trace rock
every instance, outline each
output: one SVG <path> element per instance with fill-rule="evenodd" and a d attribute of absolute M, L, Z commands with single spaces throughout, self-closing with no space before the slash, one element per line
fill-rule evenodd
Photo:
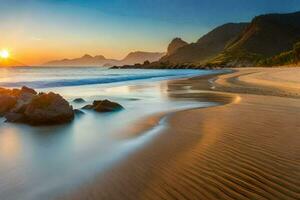
<path fill-rule="evenodd" d="M 33 125 L 56 124 L 60 124 L 69 122 L 73 120 L 74 118 L 74 114 L 72 106 L 70 106 L 68 102 L 59 95 L 52 92 L 51 92 L 47 94 L 42 94 L 34 97 L 31 101 L 27 106 L 24 113 L 26 120 L 26 122 Z"/>
<path fill-rule="evenodd" d="M 0 94 L 0 116 L 2 116 L 6 114 L 8 112 L 15 106 L 17 102 L 17 98 L 13 96 L 10 96 L 6 94 Z"/>
<path fill-rule="evenodd" d="M 11 111 L 11 112 L 20 113 L 24 112 L 27 106 L 36 95 L 37 93 L 36 91 L 30 88 L 23 86 L 20 91 L 18 95 L 17 103 Z"/>
<path fill-rule="evenodd" d="M 26 87 L 27 86 L 23 86 L 21 89 L 20 93 L 27 93 L 31 94 L 36 95 L 37 93 L 34 89 Z"/>
<path fill-rule="evenodd" d="M 78 109 L 74 109 L 74 112 L 75 116 L 79 116 L 85 114 L 84 112 Z"/>
<path fill-rule="evenodd" d="M 9 112 L 11 113 L 7 113 L 5 116 L 6 120 L 5 122 L 9 122 L 18 123 L 25 122 L 26 120 L 25 115 L 21 113 L 17 113 Z"/>
<path fill-rule="evenodd" d="M 137 98 L 128 98 L 128 100 L 133 101 L 139 101 L 141 99 Z"/>
<path fill-rule="evenodd" d="M 77 98 L 73 100 L 73 102 L 78 103 L 82 103 L 87 102 L 82 98 Z"/>
<path fill-rule="evenodd" d="M 118 111 L 122 109 L 124 109 L 122 108 L 124 107 L 119 104 L 115 102 L 112 102 L 108 100 L 97 100 L 99 101 L 95 101 L 94 100 L 93 105 L 87 105 L 82 108 L 85 109 L 90 109 L 94 110 L 98 112 L 109 112 Z"/>
<path fill-rule="evenodd" d="M 168 46 L 167 50 L 167 54 L 168 56 L 173 54 L 177 50 L 182 47 L 188 45 L 188 43 L 184 41 L 180 38 L 174 38 Z"/>
<path fill-rule="evenodd" d="M 88 109 L 86 110 L 93 109 L 93 105 L 86 105 L 81 108 L 83 109 Z"/>
<path fill-rule="evenodd" d="M 95 111 L 100 112 L 108 112 L 117 111 L 123 109 L 123 107 L 119 104 L 115 102 L 112 102 L 108 100 L 105 100 L 101 101 L 96 101 L 96 102 L 94 109 Z"/>
<path fill-rule="evenodd" d="M 4 116 L 6 118 L 6 122 L 13 122 L 17 123 L 19 122 L 26 123 L 34 125 L 59 124 L 69 122 L 74 119 L 74 112 L 72 106 L 64 99 L 59 95 L 51 92 L 47 94 L 45 93 L 41 93 L 37 94 L 35 90 L 24 86 L 20 89 L 11 89 L 0 88 L 0 116 Z"/>

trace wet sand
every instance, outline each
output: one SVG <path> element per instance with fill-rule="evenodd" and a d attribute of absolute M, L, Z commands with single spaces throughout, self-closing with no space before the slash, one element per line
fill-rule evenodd
<path fill-rule="evenodd" d="M 168 86 L 170 91 L 184 87 L 190 87 L 194 90 L 191 94 L 170 93 L 170 98 L 184 97 L 206 99 L 222 103 L 225 105 L 199 109 L 194 109 L 168 114 L 163 120 L 164 125 L 156 136 L 149 142 L 116 165 L 96 177 L 74 192 L 64 195 L 59 199 L 218 199 L 300 199 L 300 108 L 299 91 L 296 86 L 300 81 L 295 77 L 295 73 L 300 73 L 300 69 L 291 68 L 287 69 L 278 68 L 273 70 L 267 69 L 238 69 L 235 73 L 218 76 L 208 76 L 176 81 L 169 81 Z"/>

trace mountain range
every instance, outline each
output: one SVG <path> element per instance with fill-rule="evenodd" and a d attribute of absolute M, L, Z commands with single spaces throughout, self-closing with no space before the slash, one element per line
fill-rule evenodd
<path fill-rule="evenodd" d="M 152 62 L 157 61 L 166 54 L 164 53 L 155 52 L 151 52 L 135 51 L 137 52 L 132 52 L 130 53 L 124 58 L 120 60 L 112 59 L 105 58 L 105 57 L 101 55 L 93 56 L 87 54 L 79 58 L 70 59 L 66 59 L 50 61 L 44 64 L 46 66 L 114 66 L 131 65 L 139 63 L 140 64 L 145 62 L 146 61 Z"/>
<path fill-rule="evenodd" d="M 12 67 L 10 66 L 18 67 L 22 67 L 27 66 L 27 65 L 11 58 L 8 58 L 4 59 L 0 59 L 0 67 Z"/>
<path fill-rule="evenodd" d="M 287 51 L 291 51 L 296 43 L 300 41 L 300 11 L 295 13 L 283 14 L 274 14 L 262 15 L 254 18 L 250 24 L 246 28 L 234 41 L 223 50 L 223 52 L 213 59 L 212 58 L 211 63 L 218 65 L 231 66 L 251 66 L 256 65 L 260 63 L 264 60 L 275 56 Z"/>
<path fill-rule="evenodd" d="M 292 65 L 300 62 L 300 12 L 280 14 L 267 14 L 254 17 L 251 22 L 239 23 L 228 23 L 217 27 L 200 38 L 195 42 L 189 43 L 180 38 L 174 38 L 168 46 L 166 53 L 137 51 L 129 53 L 126 57 L 120 60 L 105 58 L 103 55 L 93 56 L 87 54 L 79 58 L 56 60 L 45 63 L 44 66 L 120 66 L 124 68 L 195 68 L 218 67 L 237 67 L 260 66 Z M 14 60 L 7 60 L 0 63 L 0 66 L 24 66 L 24 64 Z"/>
<path fill-rule="evenodd" d="M 228 44 L 237 38 L 247 26 L 247 23 L 228 23 L 216 28 L 199 39 L 197 42 L 185 45 L 179 48 L 172 52 L 168 51 L 167 56 L 163 57 L 160 61 L 164 62 L 168 61 L 171 63 L 197 63 L 201 64 L 210 59 L 216 56 L 224 50 Z M 174 39 L 169 46 L 174 46 Z"/>
<path fill-rule="evenodd" d="M 254 17 L 252 21 L 248 23 L 228 23 L 217 27 L 203 36 L 193 43 L 188 43 L 179 38 L 173 39 L 167 49 L 167 54 L 158 61 L 138 66 L 131 66 L 133 68 L 141 67 L 142 68 L 195 68 L 218 67 L 236 67 L 282 65 L 293 64 L 300 62 L 300 42 L 300 15 L 299 11 L 294 13 L 280 14 L 267 14 Z M 126 68 L 130 68 L 130 66 L 124 66 Z"/>

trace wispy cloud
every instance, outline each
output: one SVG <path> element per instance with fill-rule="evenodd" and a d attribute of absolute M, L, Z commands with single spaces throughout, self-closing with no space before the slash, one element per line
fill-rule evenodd
<path fill-rule="evenodd" d="M 31 37 L 30 39 L 35 41 L 39 41 L 44 40 L 42 38 L 38 37 Z"/>

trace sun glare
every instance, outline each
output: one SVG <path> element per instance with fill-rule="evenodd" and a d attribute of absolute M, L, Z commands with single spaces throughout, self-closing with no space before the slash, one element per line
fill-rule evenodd
<path fill-rule="evenodd" d="M 3 50 L 0 51 L 0 56 L 2 59 L 6 59 L 9 58 L 10 54 L 8 50 L 3 49 Z"/>

